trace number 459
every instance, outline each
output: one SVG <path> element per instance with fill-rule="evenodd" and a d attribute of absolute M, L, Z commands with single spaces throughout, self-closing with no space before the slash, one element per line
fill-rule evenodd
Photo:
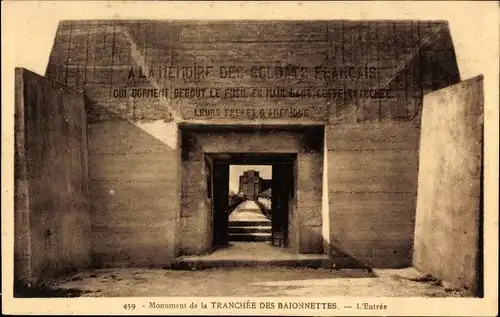
<path fill-rule="evenodd" d="M 136 306 L 135 304 L 126 304 L 122 306 L 124 307 L 123 308 L 126 310 L 134 310 Z"/>

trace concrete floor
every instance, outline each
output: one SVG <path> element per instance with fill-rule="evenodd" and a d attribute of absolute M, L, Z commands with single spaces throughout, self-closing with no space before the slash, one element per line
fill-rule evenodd
<path fill-rule="evenodd" d="M 83 272 L 52 284 L 51 288 L 79 291 L 83 297 L 126 297 L 157 296 L 161 297 L 176 296 L 248 296 L 252 297 L 269 296 L 299 296 L 303 297 L 322 296 L 397 296 L 408 297 L 412 296 L 425 297 L 464 297 L 466 293 L 446 287 L 435 281 L 423 278 L 417 271 L 411 268 L 399 270 L 375 270 L 371 273 L 364 270 L 343 270 L 288 268 L 225 268 L 190 271 L 183 271 L 139 268 L 117 269 L 103 269 Z"/>
<path fill-rule="evenodd" d="M 318 259 L 328 259 L 328 256 L 323 254 L 295 254 L 285 248 L 273 246 L 270 242 L 230 242 L 230 246 L 227 248 L 221 248 L 210 254 L 198 256 L 184 256 L 177 259 L 184 260 L 212 261 L 217 260 L 239 260 L 266 261 L 293 260 Z"/>
<path fill-rule="evenodd" d="M 210 266 L 215 263 L 226 263 L 220 267 L 198 270 L 193 267 L 191 270 L 179 270 L 132 268 L 89 270 L 58 281 L 49 286 L 53 289 L 62 291 L 67 290 L 84 297 L 126 297 L 157 296 L 161 297 L 176 296 L 249 296 L 253 297 L 270 296 L 376 296 L 459 297 L 467 296 L 466 293 L 444 286 L 437 281 L 427 278 L 412 268 L 392 270 L 384 269 L 370 271 L 362 269 L 343 269 L 339 270 L 319 268 L 265 266 L 267 262 L 275 260 L 282 265 L 288 266 L 285 260 L 306 265 L 313 259 L 327 259 L 327 255 L 303 255 L 293 254 L 285 249 L 273 246 L 265 242 L 233 242 L 232 247 L 218 250 L 212 254 L 198 257 L 184 257 L 188 262 L 190 258 L 195 262 L 202 260 Z M 229 266 L 234 261 L 241 264 L 248 260 L 249 266 L 237 267 Z M 252 267 L 256 262 L 259 267 Z"/>
<path fill-rule="evenodd" d="M 413 268 L 394 270 L 380 270 L 346 269 L 338 270 L 323 268 L 307 268 L 329 260 L 327 255 L 292 254 L 288 249 L 273 246 L 268 242 L 232 242 L 229 248 L 220 249 L 211 254 L 199 256 L 186 256 L 176 259 L 187 264 L 191 270 L 174 270 L 138 268 L 93 270 L 79 273 L 51 284 L 50 287 L 63 293 L 67 290 L 84 297 L 126 297 L 211 296 L 215 297 L 230 296 L 249 296 L 253 297 L 274 296 L 344 296 L 461 297 L 468 294 L 442 285 L 437 281 L 424 277 Z M 245 202 L 232 215 L 234 219 L 246 219 L 265 218 L 254 202 Z M 204 263 L 208 269 L 198 270 L 199 266 L 192 263 Z M 301 267 L 290 267 L 298 264 Z M 277 262 L 282 267 L 276 267 Z"/>

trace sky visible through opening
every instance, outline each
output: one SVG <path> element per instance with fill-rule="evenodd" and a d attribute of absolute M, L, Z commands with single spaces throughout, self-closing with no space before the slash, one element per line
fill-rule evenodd
<path fill-rule="evenodd" d="M 239 187 L 239 178 L 245 171 L 250 170 L 254 170 L 259 172 L 261 178 L 266 179 L 272 179 L 272 165 L 230 165 L 229 178 L 229 192 L 234 191 L 232 192 L 238 193 Z"/>

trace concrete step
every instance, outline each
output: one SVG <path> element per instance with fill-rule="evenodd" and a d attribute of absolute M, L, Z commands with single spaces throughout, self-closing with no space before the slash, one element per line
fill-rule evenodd
<path fill-rule="evenodd" d="M 185 270 L 219 268 L 246 267 L 300 267 L 338 269 L 366 269 L 369 273 L 372 270 L 358 261 L 343 253 L 337 252 L 329 256 L 325 254 L 297 254 L 290 249 L 276 246 L 268 242 L 231 242 L 228 246 L 215 248 L 212 252 L 199 255 L 184 255 L 175 259 L 173 263 L 166 268 Z"/>
<path fill-rule="evenodd" d="M 246 208 L 243 210 L 239 212 L 245 212 L 254 213 L 259 215 L 263 213 L 261 212 L 260 208 Z"/>
<path fill-rule="evenodd" d="M 272 227 L 270 226 L 234 226 L 236 227 L 229 226 L 229 233 L 271 233 Z"/>
<path fill-rule="evenodd" d="M 328 268 L 328 269 L 332 268 L 334 262 L 330 259 L 319 256 L 317 258 L 303 259 L 223 259 L 176 259 L 170 268 L 180 270 L 206 269 L 219 268 L 252 267 L 278 267 L 301 268 Z"/>
<path fill-rule="evenodd" d="M 251 241 L 255 242 L 260 241 L 271 241 L 271 233 L 230 233 L 229 236 L 229 240 L 232 241 Z"/>
<path fill-rule="evenodd" d="M 271 226 L 271 221 L 267 219 L 262 219 L 264 220 L 235 220 L 229 221 L 229 226 L 232 227 L 240 227 L 259 226 Z"/>

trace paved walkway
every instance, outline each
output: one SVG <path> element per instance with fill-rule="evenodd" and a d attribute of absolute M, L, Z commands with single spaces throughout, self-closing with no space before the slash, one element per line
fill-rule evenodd
<path fill-rule="evenodd" d="M 270 221 L 261 211 L 258 205 L 253 201 L 248 200 L 241 203 L 229 216 L 229 221 Z"/>
<path fill-rule="evenodd" d="M 241 241 L 264 242 L 271 240 L 272 223 L 261 211 L 258 205 L 253 201 L 243 201 L 229 216 L 229 237 L 230 241 Z"/>

